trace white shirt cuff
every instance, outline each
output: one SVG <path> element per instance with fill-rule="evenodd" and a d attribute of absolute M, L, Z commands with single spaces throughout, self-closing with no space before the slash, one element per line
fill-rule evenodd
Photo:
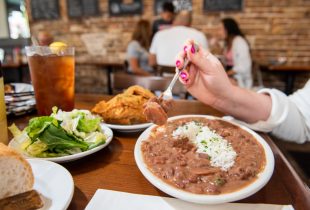
<path fill-rule="evenodd" d="M 262 94 L 266 94 L 270 95 L 272 102 L 272 107 L 271 112 L 269 118 L 265 121 L 259 121 L 255 123 L 251 124 L 250 124 L 240 121 L 234 120 L 254 130 L 265 132 L 270 132 L 275 128 L 281 124 L 286 118 L 287 117 L 289 108 L 288 99 L 286 95 L 280 91 L 275 89 L 263 89 L 258 91 L 258 93 Z"/>

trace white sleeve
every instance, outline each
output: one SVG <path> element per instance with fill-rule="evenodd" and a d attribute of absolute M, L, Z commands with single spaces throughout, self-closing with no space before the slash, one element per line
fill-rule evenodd
<path fill-rule="evenodd" d="M 244 38 L 240 37 L 236 37 L 233 41 L 232 49 L 234 66 L 231 68 L 235 71 L 240 74 L 246 74 L 251 73 L 251 69 L 252 63 L 250 52 L 248 44 Z"/>
<path fill-rule="evenodd" d="M 157 50 L 158 42 L 157 44 L 158 40 L 158 35 L 156 32 L 152 40 L 151 45 L 149 50 L 150 54 L 152 54 L 156 55 L 157 54 Z"/>
<path fill-rule="evenodd" d="M 273 89 L 263 89 L 258 93 L 266 94 L 270 94 L 272 101 L 272 108 L 271 113 L 269 117 L 266 121 L 260 121 L 256 123 L 252 124 L 247 124 L 245 125 L 255 130 L 266 132 L 272 132 L 272 134 L 284 140 L 299 143 L 303 143 L 310 140 L 310 79 L 307 84 L 304 88 L 297 91 L 292 95 L 288 97 L 280 91 Z"/>

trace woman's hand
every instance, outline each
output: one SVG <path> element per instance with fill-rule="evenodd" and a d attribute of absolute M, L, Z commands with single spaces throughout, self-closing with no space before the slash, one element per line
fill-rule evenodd
<path fill-rule="evenodd" d="M 186 43 L 183 51 L 178 54 L 176 61 L 176 66 L 180 69 L 182 69 L 184 63 L 184 59 L 188 59 L 191 63 L 189 67 L 181 73 L 180 80 L 185 86 L 190 93 L 199 100 L 209 105 L 214 106 L 221 101 L 226 99 L 231 94 L 233 90 L 233 86 L 230 81 L 222 65 L 218 59 L 209 52 L 198 45 L 191 40 Z"/>
<path fill-rule="evenodd" d="M 181 73 L 180 80 L 191 94 L 199 100 L 206 104 L 210 105 L 224 113 L 228 114 L 249 123 L 253 123 L 262 120 L 267 120 L 271 112 L 272 102 L 269 95 L 261 94 L 232 85 L 222 65 L 218 59 L 209 52 L 198 46 L 198 51 L 195 43 L 191 40 L 186 43 L 182 52 L 177 56 L 176 65 L 179 69 L 183 68 L 185 58 L 189 60 L 191 63 L 189 67 Z"/>

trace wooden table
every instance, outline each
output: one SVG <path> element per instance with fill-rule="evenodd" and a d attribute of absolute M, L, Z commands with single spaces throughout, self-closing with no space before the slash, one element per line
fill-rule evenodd
<path fill-rule="evenodd" d="M 299 65 L 291 65 L 287 64 L 279 65 L 267 65 L 263 64 L 265 65 L 260 65 L 260 69 L 263 71 L 266 71 L 272 73 L 280 73 L 285 75 L 285 93 L 288 95 L 292 93 L 294 89 L 294 85 L 295 79 L 297 74 L 309 72 L 310 74 L 310 65 L 301 64 Z"/>
<path fill-rule="evenodd" d="M 76 62 L 76 64 L 81 65 L 92 65 L 97 66 L 101 69 L 106 72 L 107 84 L 107 91 L 109 95 L 112 95 L 113 92 L 112 87 L 112 80 L 111 75 L 112 73 L 115 69 L 124 68 L 124 61 L 122 60 L 83 60 L 79 60 L 77 57 Z"/>
<path fill-rule="evenodd" d="M 128 134 L 114 133 L 114 137 L 109 146 L 94 154 L 79 160 L 72 162 L 63 164 L 70 172 L 73 177 L 75 185 L 75 190 L 73 198 L 69 208 L 75 210 L 84 209 L 98 188 L 150 195 L 169 196 L 156 188 L 147 181 L 136 166 L 133 153 L 136 140 L 140 134 Z M 238 202 L 251 203 L 292 204 L 297 209 L 310 209 L 310 190 L 303 182 L 279 149 L 273 142 L 267 134 L 260 134 L 269 144 L 275 156 L 275 170 L 271 179 L 265 187 L 255 194 Z M 181 114 L 206 114 L 218 116 L 222 116 L 221 113 L 197 101 L 191 101 L 181 100 L 176 102 L 174 109 L 171 113 L 171 116 Z M 108 98 L 112 96 L 86 95 L 76 95 L 76 108 L 90 109 L 100 100 Z M 26 125 L 29 119 L 35 115 L 30 116 L 9 119 L 9 123 L 15 122 L 18 126 L 22 127 Z"/>

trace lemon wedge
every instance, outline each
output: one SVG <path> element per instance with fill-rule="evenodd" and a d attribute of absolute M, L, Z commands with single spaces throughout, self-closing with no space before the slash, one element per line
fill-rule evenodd
<path fill-rule="evenodd" d="M 56 54 L 57 54 L 61 51 L 67 48 L 67 44 L 66 44 L 62 42 L 54 42 L 49 45 L 49 46 L 52 52 Z"/>

